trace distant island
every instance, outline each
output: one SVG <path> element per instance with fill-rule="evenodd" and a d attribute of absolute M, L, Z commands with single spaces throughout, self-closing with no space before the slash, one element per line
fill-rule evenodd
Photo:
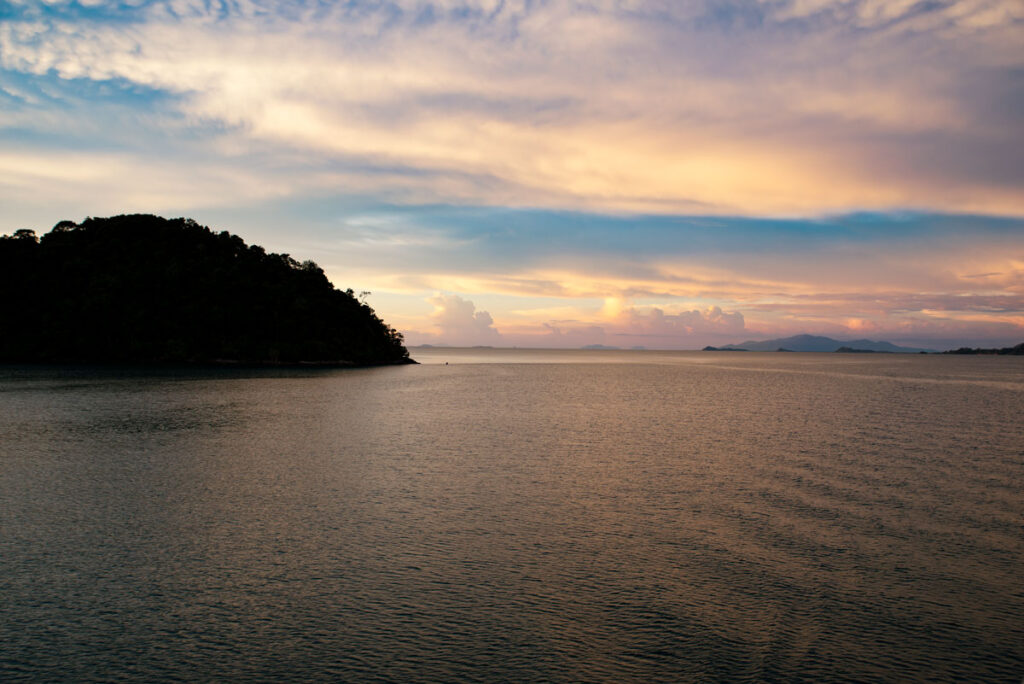
<path fill-rule="evenodd" d="M 841 341 L 826 337 L 802 334 L 790 337 L 760 341 L 748 341 L 735 345 L 727 345 L 719 347 L 705 347 L 702 351 L 742 351 L 819 352 L 860 353 L 871 352 L 902 353 L 934 353 L 936 350 L 898 346 L 888 342 L 863 339 L 848 341 Z"/>
<path fill-rule="evenodd" d="M 352 290 L 338 291 L 313 261 L 298 262 L 286 254 L 274 254 L 225 231 L 218 234 L 188 218 L 168 219 L 150 215 L 125 215 L 108 218 L 88 218 L 79 223 L 64 220 L 39 239 L 33 230 L 20 230 L 0 240 L 0 362 L 163 362 L 338 365 L 373 365 L 411 363 L 401 334 L 380 320 L 370 307 L 357 299 Z"/>
<path fill-rule="evenodd" d="M 1013 347 L 1007 347 L 995 349 L 972 348 L 962 347 L 955 350 L 951 350 L 943 352 L 945 354 L 959 354 L 982 355 L 1024 355 L 1024 342 Z"/>

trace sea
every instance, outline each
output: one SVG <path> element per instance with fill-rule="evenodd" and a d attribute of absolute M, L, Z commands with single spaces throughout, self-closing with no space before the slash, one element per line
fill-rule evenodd
<path fill-rule="evenodd" d="M 0 681 L 529 682 L 1021 682 L 1024 677 L 1024 358 L 987 356 L 474 349 L 413 349 L 421 365 L 357 369 L 0 366 Z"/>

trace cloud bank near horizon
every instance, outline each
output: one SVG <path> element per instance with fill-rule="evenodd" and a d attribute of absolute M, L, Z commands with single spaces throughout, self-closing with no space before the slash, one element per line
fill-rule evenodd
<path fill-rule="evenodd" d="M 306 244 L 323 254 L 328 271 L 392 296 L 402 329 L 410 331 L 410 341 L 436 344 L 461 339 L 467 344 L 496 344 L 476 335 L 459 336 L 436 325 L 431 308 L 416 314 L 417 304 L 443 293 L 471 302 L 470 313 L 487 312 L 488 327 L 500 332 L 501 344 L 525 346 L 579 346 L 586 344 L 687 348 L 741 341 L 738 337 L 782 337 L 806 331 L 846 339 L 872 336 L 928 347 L 1010 343 L 1024 335 L 1024 220 L 918 214 L 864 214 L 814 219 L 773 220 L 719 217 L 610 216 L 547 211 L 441 207 L 388 208 L 349 213 L 340 221 L 324 216 L 324 225 L 309 232 Z M 717 310 L 723 313 L 718 326 L 698 325 L 694 313 Z"/>

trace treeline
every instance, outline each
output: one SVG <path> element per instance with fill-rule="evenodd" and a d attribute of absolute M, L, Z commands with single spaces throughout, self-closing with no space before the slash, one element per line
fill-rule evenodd
<path fill-rule="evenodd" d="M 951 350 L 942 352 L 946 354 L 967 354 L 990 355 L 1024 355 L 1024 342 L 1013 347 L 995 348 L 990 349 L 962 347 L 955 350 Z"/>
<path fill-rule="evenodd" d="M 362 365 L 409 362 L 401 334 L 381 321 L 371 308 L 348 291 L 337 290 L 313 261 L 298 262 L 286 254 L 272 254 L 227 232 L 216 233 L 190 219 L 167 219 L 150 215 L 126 215 L 109 218 L 88 218 L 79 224 L 64 220 L 39 239 L 31 229 L 0 238 L 0 362 L 208 362 L 229 360 L 249 363 L 338 362 Z"/>

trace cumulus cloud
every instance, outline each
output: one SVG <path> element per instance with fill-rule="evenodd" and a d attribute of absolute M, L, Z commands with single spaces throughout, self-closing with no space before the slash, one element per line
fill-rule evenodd
<path fill-rule="evenodd" d="M 487 311 L 477 311 L 473 302 L 453 294 L 438 294 L 427 300 L 436 308 L 429 318 L 437 329 L 437 338 L 445 343 L 460 346 L 495 344 L 501 340 L 501 334 L 494 326 L 494 321 Z"/>
<path fill-rule="evenodd" d="M 658 349 L 695 349 L 709 344 L 736 341 L 738 336 L 745 332 L 744 316 L 739 312 L 727 312 L 715 305 L 702 310 L 686 310 L 671 314 L 658 307 L 629 307 L 618 310 L 602 309 L 604 320 L 600 323 L 589 323 L 583 320 L 545 323 L 542 330 L 532 336 L 524 334 L 518 338 L 519 343 L 557 347 L 574 347 L 597 344 L 628 348 L 637 346 Z"/>
<path fill-rule="evenodd" d="M 708 344 L 737 341 L 739 336 L 745 332 L 744 317 L 740 312 L 726 312 L 716 305 L 702 310 L 689 310 L 670 315 L 658 307 L 645 308 L 629 307 L 609 314 L 608 307 L 602 309 L 597 320 L 591 321 L 584 319 L 549 321 L 538 326 L 522 328 L 514 333 L 503 335 L 505 343 L 533 347 L 573 348 L 591 345 L 600 345 L 624 348 L 641 347 L 656 349 L 696 349 Z"/>
<path fill-rule="evenodd" d="M 703 310 L 684 311 L 677 314 L 667 314 L 661 309 L 655 307 L 646 312 L 633 308 L 629 309 L 625 316 L 628 328 L 636 334 L 663 336 L 685 336 L 702 333 L 738 334 L 743 332 L 745 327 L 744 316 L 739 312 L 724 312 L 719 306 L 713 306 Z"/>

